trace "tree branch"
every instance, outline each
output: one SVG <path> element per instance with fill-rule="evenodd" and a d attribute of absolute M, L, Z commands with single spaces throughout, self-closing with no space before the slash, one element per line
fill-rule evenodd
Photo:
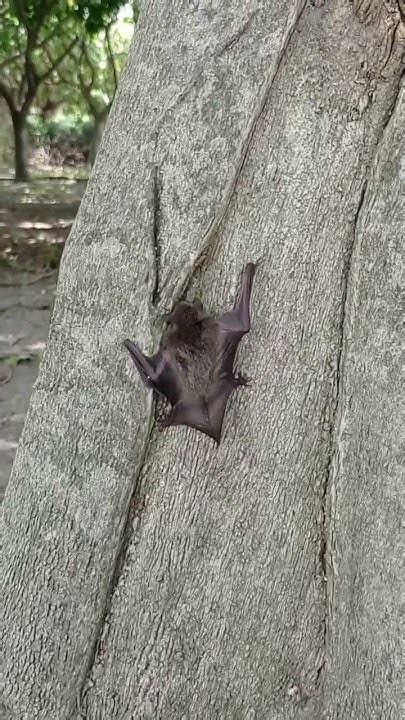
<path fill-rule="evenodd" d="M 18 18 L 23 25 L 27 29 L 29 25 L 27 15 L 26 15 L 24 2 L 20 0 L 14 0 L 15 4 L 16 14 Z"/>
<path fill-rule="evenodd" d="M 23 95 L 25 79 L 25 73 L 23 72 L 22 76 L 18 85 L 17 96 L 17 102 L 18 104 L 22 104 L 23 100 Z"/>
<path fill-rule="evenodd" d="M 81 45 L 82 55 L 83 55 L 90 70 L 91 74 L 91 82 L 89 86 L 90 91 L 93 88 L 95 80 L 95 69 L 87 48 L 85 43 L 83 41 Z"/>
<path fill-rule="evenodd" d="M 74 46 L 78 43 L 79 39 L 78 37 L 75 37 L 68 47 L 53 61 L 49 69 L 39 77 L 39 82 L 42 82 L 49 77 L 52 73 L 62 62 L 71 52 Z"/>
<path fill-rule="evenodd" d="M 25 82 L 27 85 L 27 95 L 35 97 L 37 78 L 36 69 L 32 59 L 32 52 L 35 48 L 35 33 L 28 17 L 25 4 L 22 0 L 15 0 L 15 9 L 17 17 L 24 28 L 26 33 L 26 45 L 23 54 L 25 57 L 24 70 L 18 94 L 19 101 L 21 102 L 23 89 Z"/>
<path fill-rule="evenodd" d="M 58 31 L 58 25 L 56 24 L 53 29 L 49 32 L 47 36 L 40 41 L 36 46 L 36 50 L 44 48 L 46 45 Z"/>
<path fill-rule="evenodd" d="M 98 117 L 98 108 L 91 95 L 92 83 L 86 84 L 81 68 L 79 66 L 79 70 L 78 74 L 81 91 L 84 98 L 87 103 L 90 110 L 94 117 Z"/>
<path fill-rule="evenodd" d="M 82 94 L 85 99 L 92 114 L 97 121 L 100 122 L 108 111 L 111 104 L 110 101 L 107 106 L 100 109 L 99 106 L 92 96 L 91 92 L 94 86 L 96 78 L 96 70 L 87 49 L 85 43 L 81 43 L 81 48 L 82 56 L 85 60 L 89 68 L 91 76 L 90 83 L 86 83 L 79 62 L 79 80 Z"/>
<path fill-rule="evenodd" d="M 11 113 L 15 113 L 17 109 L 11 92 L 4 84 L 0 79 L 0 95 L 3 97 L 7 104 L 9 108 Z"/>
<path fill-rule="evenodd" d="M 72 81 L 65 76 L 59 69 L 58 71 L 58 79 L 54 81 L 52 81 L 52 85 L 57 85 L 55 86 L 61 85 L 65 85 L 69 88 L 72 84 Z"/>
<path fill-rule="evenodd" d="M 118 84 L 118 75 L 114 56 L 111 45 L 110 33 L 111 25 L 109 25 L 105 31 L 106 42 L 110 61 L 112 67 L 114 82 L 114 88 L 115 86 L 114 95 L 116 91 Z"/>
<path fill-rule="evenodd" d="M 0 63 L 0 71 L 4 68 L 11 64 L 16 60 L 20 58 L 24 55 L 24 51 L 22 51 L 12 56 L 1 62 Z"/>

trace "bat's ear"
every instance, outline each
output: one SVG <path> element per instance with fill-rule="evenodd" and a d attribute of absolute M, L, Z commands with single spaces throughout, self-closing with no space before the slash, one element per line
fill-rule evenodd
<path fill-rule="evenodd" d="M 196 297 L 195 297 L 193 301 L 193 304 L 197 309 L 202 310 L 203 310 L 203 305 L 200 299 Z"/>

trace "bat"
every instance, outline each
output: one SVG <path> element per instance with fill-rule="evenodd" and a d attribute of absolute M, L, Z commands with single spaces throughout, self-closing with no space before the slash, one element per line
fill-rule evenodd
<path fill-rule="evenodd" d="M 178 302 L 167 318 L 167 326 L 158 353 L 149 357 L 144 355 L 136 343 L 126 339 L 124 343 L 145 385 L 166 398 L 171 407 L 167 415 L 160 423 L 160 429 L 175 425 L 189 426 L 211 437 L 219 444 L 221 437 L 223 420 L 228 400 L 234 389 L 248 385 L 248 380 L 240 374 L 234 374 L 234 363 L 237 347 L 243 336 L 250 331 L 250 301 L 256 265 L 249 263 L 244 269 L 240 293 L 232 310 L 215 319 L 206 313 L 200 300 Z"/>

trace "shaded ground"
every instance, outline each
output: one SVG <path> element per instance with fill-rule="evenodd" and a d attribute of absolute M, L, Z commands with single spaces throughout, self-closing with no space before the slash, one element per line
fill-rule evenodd
<path fill-rule="evenodd" d="M 0 501 L 4 495 L 20 434 L 22 430 L 33 384 L 37 375 L 40 359 L 45 345 L 57 282 L 57 270 L 64 243 L 74 219 L 86 182 L 43 180 L 27 185 L 0 181 Z"/>

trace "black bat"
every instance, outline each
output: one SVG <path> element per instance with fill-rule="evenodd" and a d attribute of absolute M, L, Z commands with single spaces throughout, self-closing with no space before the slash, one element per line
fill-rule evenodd
<path fill-rule="evenodd" d="M 250 329 L 250 301 L 255 265 L 249 262 L 244 270 L 240 295 L 233 309 L 216 319 L 206 314 L 199 300 L 178 302 L 167 320 L 168 327 L 162 339 L 161 346 L 156 355 L 149 357 L 145 356 L 134 342 L 126 340 L 124 344 L 130 353 L 145 385 L 166 398 L 172 407 L 160 425 L 161 429 L 172 425 L 185 425 L 196 429 L 209 436 L 219 444 L 227 401 L 235 388 L 247 385 L 249 381 L 239 374 L 235 375 L 233 369 L 236 350 L 241 339 Z"/>

